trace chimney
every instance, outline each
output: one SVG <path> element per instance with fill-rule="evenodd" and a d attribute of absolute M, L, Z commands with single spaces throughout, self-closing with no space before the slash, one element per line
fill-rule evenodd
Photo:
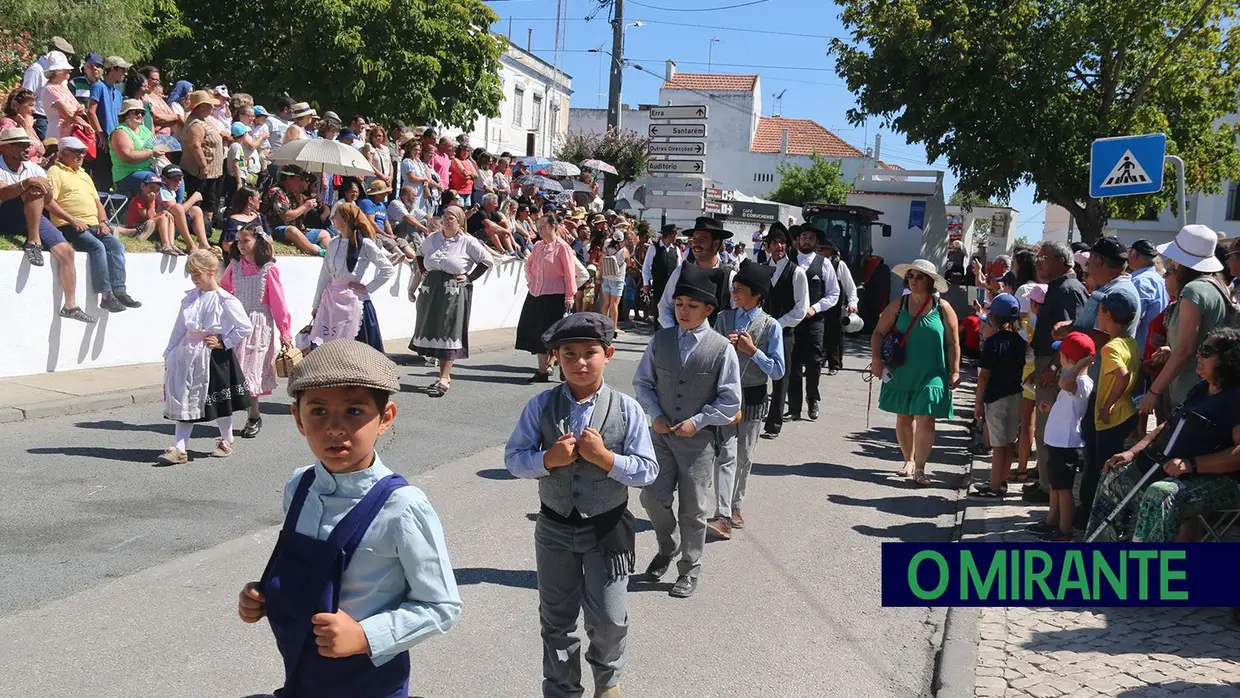
<path fill-rule="evenodd" d="M 672 82 L 676 75 L 676 63 L 672 60 L 666 60 L 665 75 L 665 82 Z"/>
<path fill-rule="evenodd" d="M 785 156 L 787 156 L 789 151 L 789 130 L 785 128 L 782 132 L 781 147 L 781 153 Z"/>
<path fill-rule="evenodd" d="M 533 29 L 529 27 L 527 35 L 527 43 L 526 52 L 532 54 L 532 37 Z"/>
<path fill-rule="evenodd" d="M 882 144 L 881 133 L 876 134 L 874 147 L 873 152 L 873 156 L 876 162 L 881 161 L 881 146 Z"/>

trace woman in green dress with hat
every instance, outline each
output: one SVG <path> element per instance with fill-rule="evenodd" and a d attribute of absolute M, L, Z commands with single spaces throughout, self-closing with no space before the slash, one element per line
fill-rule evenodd
<path fill-rule="evenodd" d="M 883 381 L 879 401 L 880 409 L 897 415 L 897 436 L 904 460 L 899 477 L 913 477 L 916 484 L 927 485 L 931 482 L 924 471 L 934 442 L 935 419 L 953 417 L 952 392 L 959 382 L 960 356 L 958 320 L 951 306 L 936 294 L 947 292 L 947 283 L 930 261 L 919 259 L 909 264 L 898 265 L 891 271 L 906 281 L 908 290 L 900 299 L 890 302 L 881 315 L 871 340 L 872 358 L 871 371 L 873 376 Z M 887 336 L 893 329 L 903 335 L 894 353 L 904 355 L 904 362 L 898 366 L 888 366 L 883 360 L 883 349 Z"/>

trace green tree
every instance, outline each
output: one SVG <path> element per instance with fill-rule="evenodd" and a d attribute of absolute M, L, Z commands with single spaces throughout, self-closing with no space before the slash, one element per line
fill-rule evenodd
<path fill-rule="evenodd" d="M 487 31 L 498 16 L 480 0 L 268 0 L 258 5 L 240 0 L 176 0 L 189 37 L 163 40 L 154 54 L 167 75 L 188 79 L 199 84 L 228 84 L 266 101 L 283 93 L 344 115 L 362 114 L 382 120 L 403 119 L 411 123 L 437 123 L 469 129 L 480 116 L 498 116 L 503 96 L 497 71 L 506 40 Z"/>
<path fill-rule="evenodd" d="M 978 207 L 1000 207 L 1004 205 L 991 201 L 987 198 L 965 190 L 957 188 L 948 201 L 949 205 L 959 206 L 966 210 L 971 210 Z"/>
<path fill-rule="evenodd" d="M 31 36 L 30 47 L 40 54 L 45 51 L 48 40 L 54 35 L 59 35 L 70 42 L 81 58 L 88 52 L 98 52 L 104 55 L 120 55 L 135 61 L 148 55 L 154 40 L 147 23 L 155 11 L 158 0 L 4 0 L 0 5 L 0 31 L 20 36 L 24 32 Z"/>
<path fill-rule="evenodd" d="M 618 172 L 617 176 L 607 175 L 608 192 L 614 197 L 614 192 L 645 173 L 649 159 L 649 138 L 632 130 L 609 130 L 603 134 L 570 132 L 554 154 L 556 158 L 566 162 L 579 163 L 587 159 L 597 159 L 612 165 Z M 608 200 L 606 205 L 611 206 L 615 202 Z"/>
<path fill-rule="evenodd" d="M 840 161 L 827 159 L 814 152 L 810 166 L 803 166 L 791 161 L 786 161 L 778 165 L 777 172 L 781 178 L 781 183 L 776 190 L 765 197 L 770 200 L 798 207 L 811 203 L 845 204 L 852 187 L 842 177 Z"/>
<path fill-rule="evenodd" d="M 1017 0 L 1001 3 L 980 3 L 967 0 L 839 0 L 849 38 L 833 40 L 838 72 L 857 96 L 858 106 L 848 114 L 854 124 L 873 116 L 925 147 L 931 161 L 943 156 L 959 178 L 959 188 L 990 198 L 1007 199 L 1016 187 L 1029 182 L 1036 186 L 1035 199 L 1059 204 L 1071 211 L 1086 242 L 1098 238 L 1110 217 L 1134 217 L 1151 205 L 1161 209 L 1174 200 L 1174 185 L 1155 196 L 1097 200 L 1088 195 L 1089 144 L 1096 138 L 1155 132 L 1167 133 L 1169 151 L 1185 159 L 1189 190 L 1215 193 L 1223 180 L 1240 177 L 1236 125 L 1214 123 L 1235 110 L 1240 78 L 1240 45 L 1236 21 L 1240 0 Z"/>

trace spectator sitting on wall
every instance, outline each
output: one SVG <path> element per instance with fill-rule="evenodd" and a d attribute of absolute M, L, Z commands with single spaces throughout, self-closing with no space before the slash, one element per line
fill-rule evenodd
<path fill-rule="evenodd" d="M 160 253 L 171 256 L 180 256 L 184 254 L 174 245 L 173 238 L 175 226 L 172 213 L 161 205 L 161 192 L 164 187 L 164 181 L 152 172 L 143 172 L 144 178 L 139 191 L 130 199 L 127 209 L 127 218 L 126 223 L 140 239 L 146 240 L 153 232 L 158 234 L 160 241 Z"/>
<path fill-rule="evenodd" d="M 264 194 L 262 205 L 265 227 L 276 241 L 293 245 L 306 254 L 323 257 L 331 237 L 325 229 L 308 229 L 303 232 L 303 219 L 308 212 L 317 209 L 317 200 L 306 195 L 307 188 L 314 175 L 306 174 L 299 166 L 289 165 L 280 169 L 277 187 L 272 187 Z"/>
<path fill-rule="evenodd" d="M 482 196 L 481 207 L 471 215 L 468 221 L 467 231 L 482 241 L 489 244 L 493 250 L 503 254 L 516 255 L 517 248 L 508 223 L 498 211 L 498 197 L 493 193 L 489 193 Z"/>

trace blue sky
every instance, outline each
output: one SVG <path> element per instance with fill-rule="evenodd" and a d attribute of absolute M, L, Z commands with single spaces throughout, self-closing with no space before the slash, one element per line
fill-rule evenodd
<path fill-rule="evenodd" d="M 650 104 L 656 102 L 666 59 L 673 59 L 681 72 L 708 72 L 725 73 L 761 74 L 763 113 L 771 115 L 776 106 L 775 95 L 784 92 L 781 111 L 784 117 L 813 119 L 863 151 L 880 131 L 877 121 L 853 128 L 846 119 L 846 112 L 856 101 L 834 70 L 834 59 L 828 55 L 830 37 L 844 35 L 837 5 L 823 0 L 625 0 L 626 22 L 643 21 L 645 25 L 627 30 L 625 57 L 661 77 L 630 68 L 625 71 L 623 97 L 626 104 Z M 606 107 L 607 57 L 590 51 L 600 45 L 610 52 L 611 31 L 605 7 L 589 22 L 583 20 L 599 7 L 599 0 L 561 0 L 567 6 L 558 65 L 573 76 L 573 107 Z M 492 30 L 512 37 L 514 43 L 524 47 L 531 28 L 533 52 L 555 64 L 557 0 L 488 0 L 501 19 Z M 883 130 L 882 159 L 909 169 L 938 169 L 946 172 L 946 195 L 955 189 L 955 178 L 944 163 L 927 163 L 924 147 L 909 143 L 898 134 Z M 1010 204 L 1020 212 L 1017 234 L 1033 240 L 1040 239 L 1045 205 L 1033 202 L 1033 187 L 1022 187 L 1013 194 Z M 718 8 L 753 3 L 743 7 Z"/>

